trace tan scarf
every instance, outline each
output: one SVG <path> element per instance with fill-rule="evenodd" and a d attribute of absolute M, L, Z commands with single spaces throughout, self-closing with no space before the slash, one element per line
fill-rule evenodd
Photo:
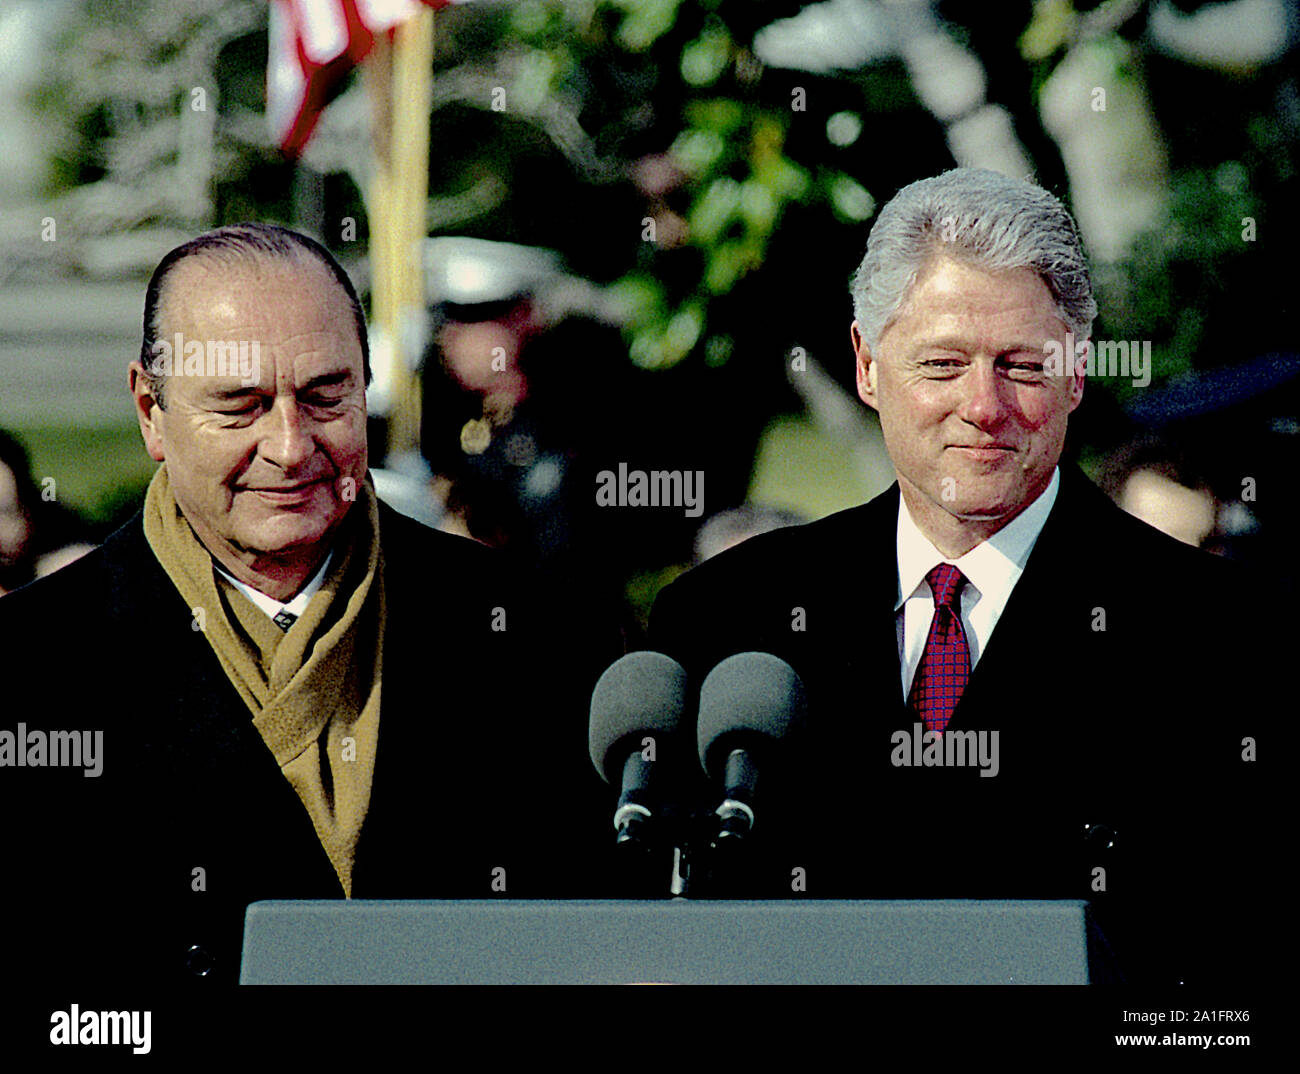
<path fill-rule="evenodd" d="M 321 586 L 297 621 L 285 632 L 214 568 L 212 557 L 196 537 L 175 500 L 165 464 L 158 469 L 148 489 L 144 510 L 144 533 L 157 559 L 192 609 L 194 629 L 202 629 L 229 680 L 252 713 L 254 725 L 307 810 L 346 895 L 351 897 L 353 856 L 369 803 L 378 730 L 385 603 L 376 496 L 369 476 L 335 539 L 335 554 Z"/>

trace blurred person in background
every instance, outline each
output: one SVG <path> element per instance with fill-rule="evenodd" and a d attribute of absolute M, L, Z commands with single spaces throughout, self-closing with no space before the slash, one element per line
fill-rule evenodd
<path fill-rule="evenodd" d="M 790 511 L 759 505 L 745 505 L 719 512 L 708 519 L 699 529 L 695 538 L 693 563 L 698 564 L 723 552 L 758 534 L 804 523 L 809 520 Z"/>
<path fill-rule="evenodd" d="M 70 563 L 95 547 L 85 540 L 85 528 L 75 514 L 56 501 L 45 499 L 32 476 L 27 452 L 20 440 L 0 429 L 0 597 Z"/>
<path fill-rule="evenodd" d="M 696 521 L 679 511 L 598 506 L 593 491 L 603 470 L 703 466 L 713 429 L 689 416 L 702 402 L 682 400 L 682 382 L 669 373 L 635 368 L 615 327 L 602 320 L 600 292 L 584 279 L 565 274 L 550 251 L 462 237 L 429 240 L 432 335 L 424 358 L 421 448 L 445 511 L 440 527 L 505 549 L 599 597 L 606 618 L 618 619 L 630 639 L 642 634 L 628 599 L 629 575 L 688 557 Z"/>
<path fill-rule="evenodd" d="M 512 545 L 539 561 L 553 558 L 567 544 L 568 510 L 561 493 L 566 477 L 567 457 L 552 444 L 542 445 L 535 388 L 521 361 L 526 346 L 545 329 L 535 305 L 527 294 L 513 294 L 499 300 L 443 304 L 426 373 L 429 388 L 424 401 L 423 450 L 445 492 L 449 517 L 445 527 L 499 547 Z"/>
<path fill-rule="evenodd" d="M 1194 547 L 1205 547 L 1211 535 L 1216 534 L 1221 506 L 1209 484 L 1175 448 L 1156 439 L 1148 438 L 1129 444 L 1112 454 L 1104 466 L 1098 484 L 1115 503 L 1128 513 L 1180 541 Z"/>

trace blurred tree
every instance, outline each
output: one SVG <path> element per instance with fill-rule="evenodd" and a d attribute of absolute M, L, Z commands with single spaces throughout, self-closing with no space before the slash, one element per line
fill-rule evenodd
<path fill-rule="evenodd" d="M 214 184 L 234 162 L 231 147 L 219 137 L 217 119 L 223 103 L 215 71 L 222 48 L 265 21 L 264 5 L 255 0 L 141 0 L 87 0 L 68 6 L 60 37 L 35 105 L 63 135 L 62 144 L 50 161 L 49 187 L 72 251 L 80 240 L 160 226 L 191 228 L 211 222 Z"/>
<path fill-rule="evenodd" d="M 572 270 L 606 286 L 634 366 L 661 375 L 679 457 L 718 468 L 717 506 L 744 498 L 756 438 L 773 414 L 802 408 L 785 375 L 793 346 L 821 359 L 841 387 L 852 391 L 847 285 L 876 207 L 907 182 L 952 166 L 961 146 L 934 95 L 957 69 L 925 72 L 908 43 L 929 42 L 980 86 L 975 102 L 1003 115 L 1041 183 L 1076 200 L 1080 214 L 1126 214 L 1113 252 L 1097 262 L 1102 338 L 1152 340 L 1156 380 L 1243 359 L 1289 342 L 1280 237 L 1295 233 L 1297 117 L 1293 22 L 1240 35 L 1254 51 L 1227 50 L 1205 18 L 1240 5 L 1146 0 L 1041 0 L 994 6 L 954 0 L 885 4 L 873 0 L 524 0 L 452 7 L 438 15 L 429 214 L 430 234 L 462 234 L 552 247 Z M 68 134 L 51 174 L 81 232 L 106 235 L 156 226 L 195 227 L 253 215 L 307 226 L 359 256 L 365 250 L 365 102 L 356 83 L 333 106 L 297 168 L 275 156 L 262 119 L 266 13 L 261 0 L 79 0 L 53 63 L 41 103 Z M 1094 72 L 1138 110 L 1125 174 L 1141 179 L 1149 222 L 1138 227 L 1128 188 L 1065 152 L 1049 119 L 1049 92 Z M 1123 415 L 1136 389 L 1123 378 L 1098 378 L 1074 437 L 1094 451 L 1130 434 Z M 786 27 L 788 67 L 760 59 L 759 38 Z M 1117 117 L 1101 117 L 1115 141 Z"/>

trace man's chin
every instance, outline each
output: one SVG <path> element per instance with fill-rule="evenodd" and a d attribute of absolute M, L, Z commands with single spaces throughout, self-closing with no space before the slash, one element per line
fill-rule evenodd
<path fill-rule="evenodd" d="M 1026 506 L 1013 494 L 974 496 L 945 501 L 942 496 L 933 498 L 936 505 L 953 517 L 965 522 L 995 522 L 1012 517 Z"/>
<path fill-rule="evenodd" d="M 290 517 L 276 520 L 237 532 L 232 542 L 245 551 L 266 559 L 301 558 L 317 551 L 323 552 L 332 538 L 340 520 L 325 521 L 298 517 Z"/>

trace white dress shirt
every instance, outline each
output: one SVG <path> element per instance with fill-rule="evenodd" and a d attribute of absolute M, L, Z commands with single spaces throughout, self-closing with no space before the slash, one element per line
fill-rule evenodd
<path fill-rule="evenodd" d="M 232 576 L 214 560 L 214 565 L 219 572 L 273 620 L 281 611 L 286 611 L 296 618 L 301 616 L 306 609 L 312 597 L 320 589 L 332 558 L 332 549 L 311 580 L 287 603 L 283 603 L 265 594 Z"/>
<path fill-rule="evenodd" d="M 968 579 L 960 594 L 961 616 L 970 651 L 971 667 L 973 671 L 988 642 L 1056 499 L 1059 487 L 1059 469 L 1055 469 L 1048 487 L 1011 522 L 956 560 L 946 558 L 918 528 L 900 494 L 896 541 L 899 587 L 895 606 L 903 695 L 907 697 L 924 649 L 934 614 L 934 596 L 925 577 L 939 563 L 950 563 Z"/>

